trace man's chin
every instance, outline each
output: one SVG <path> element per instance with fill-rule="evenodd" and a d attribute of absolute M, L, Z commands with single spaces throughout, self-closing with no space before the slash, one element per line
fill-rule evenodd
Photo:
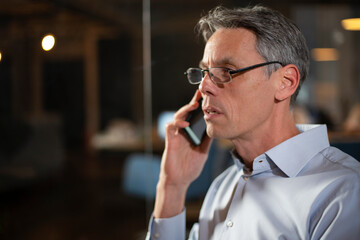
<path fill-rule="evenodd" d="M 231 140 L 235 138 L 236 137 L 235 132 L 229 131 L 231 132 L 227 132 L 226 129 L 220 127 L 216 128 L 214 126 L 208 125 L 207 126 L 206 132 L 209 137 L 213 139 Z"/>
<path fill-rule="evenodd" d="M 206 130 L 207 134 L 210 138 L 217 139 L 221 138 L 220 134 L 221 135 L 217 130 L 216 132 L 216 129 L 212 126 L 210 126 L 208 125 Z"/>

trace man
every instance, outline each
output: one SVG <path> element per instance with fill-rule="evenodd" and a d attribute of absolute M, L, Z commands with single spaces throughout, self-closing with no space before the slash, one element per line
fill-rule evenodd
<path fill-rule="evenodd" d="M 360 164 L 353 158 L 337 149 L 330 147 L 325 126 L 296 126 L 290 110 L 302 82 L 306 78 L 309 60 L 307 47 L 303 36 L 294 24 L 277 12 L 264 7 L 257 6 L 252 8 L 237 9 L 233 10 L 219 7 L 211 11 L 199 21 L 198 28 L 205 38 L 206 44 L 199 70 L 192 68 L 187 71 L 188 78 L 191 83 L 199 83 L 199 89 L 189 104 L 181 108 L 175 115 L 174 121 L 167 126 L 165 150 L 163 154 L 153 217 L 150 221 L 148 239 L 185 239 L 185 212 L 184 205 L 187 188 L 199 175 L 206 160 L 212 138 L 231 140 L 234 145 L 234 165 L 218 176 L 209 189 L 200 212 L 199 223 L 194 225 L 190 233 L 189 239 L 360 239 Z M 202 107 L 207 126 L 207 135 L 201 145 L 197 147 L 192 146 L 184 135 L 182 129 L 189 125 L 185 120 L 189 112 L 197 108 L 199 98 L 203 98 Z"/>

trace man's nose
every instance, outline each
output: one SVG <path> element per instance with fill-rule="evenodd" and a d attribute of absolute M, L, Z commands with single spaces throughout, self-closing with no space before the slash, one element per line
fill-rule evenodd
<path fill-rule="evenodd" d="M 199 87 L 200 92 L 204 95 L 216 95 L 216 94 L 218 90 L 217 88 L 218 88 L 217 84 L 211 80 L 209 72 L 206 72 L 206 73 L 202 81 L 200 82 Z"/>

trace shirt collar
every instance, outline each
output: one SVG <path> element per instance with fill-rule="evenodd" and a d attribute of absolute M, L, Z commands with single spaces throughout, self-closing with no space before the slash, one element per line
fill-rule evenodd
<path fill-rule="evenodd" d="M 238 170 L 239 171 L 243 170 L 244 167 L 246 167 L 242 160 L 242 159 L 236 151 L 235 147 L 231 152 L 232 158 Z"/>
<path fill-rule="evenodd" d="M 255 159 L 253 164 L 255 164 L 256 160 L 262 158 L 268 160 L 269 166 L 274 164 L 289 177 L 295 177 L 304 167 L 308 163 L 312 157 L 325 148 L 329 147 L 329 143 L 326 125 L 300 124 L 296 126 L 301 133 L 283 142 L 259 156 Z M 233 159 L 236 166 L 239 171 L 243 170 L 247 172 L 246 166 L 242 163 L 241 157 L 237 153 L 235 149 L 233 149 L 232 154 Z"/>
<path fill-rule="evenodd" d="M 268 156 L 287 176 L 291 177 L 295 177 L 304 167 L 310 160 L 313 157 L 322 150 L 329 146 L 329 142 L 328 138 L 326 125 L 297 125 L 297 127 L 300 132 L 301 133 L 283 142 L 271 149 L 265 152 L 266 156 Z"/>

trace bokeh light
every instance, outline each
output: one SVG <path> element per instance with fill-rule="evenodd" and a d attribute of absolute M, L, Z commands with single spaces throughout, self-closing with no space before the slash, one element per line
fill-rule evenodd
<path fill-rule="evenodd" d="M 42 42 L 42 46 L 43 50 L 48 51 L 49 51 L 54 47 L 55 43 L 55 38 L 52 34 L 48 34 L 50 35 L 46 35 L 43 39 Z"/>

